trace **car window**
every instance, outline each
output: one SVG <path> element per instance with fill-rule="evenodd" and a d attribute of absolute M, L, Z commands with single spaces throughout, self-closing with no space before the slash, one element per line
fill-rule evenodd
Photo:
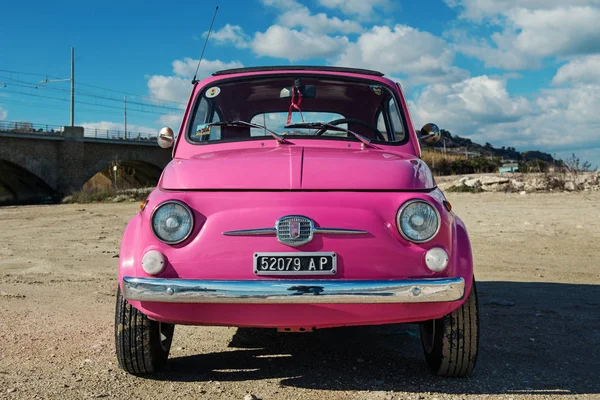
<path fill-rule="evenodd" d="M 301 130 L 286 129 L 288 112 L 271 112 L 269 113 L 262 113 L 257 115 L 252 118 L 251 122 L 257 124 L 262 125 L 269 129 L 286 134 L 303 135 L 312 135 L 318 130 L 309 130 L 305 129 Z M 291 123 L 310 122 L 329 122 L 345 118 L 344 116 L 337 113 L 315 112 L 303 112 L 302 117 L 297 113 L 293 113 Z M 251 136 L 267 136 L 269 133 L 257 128 L 251 128 Z M 329 131 L 325 131 L 322 136 L 347 136 L 346 132 Z M 339 127 L 347 129 L 347 123 L 337 124 Z"/>
<path fill-rule="evenodd" d="M 191 142 L 237 141 L 265 137 L 267 132 L 263 129 L 247 127 L 242 124 L 231 124 L 219 127 L 206 125 L 218 121 L 234 122 L 238 121 L 264 125 L 269 129 L 287 137 L 295 136 L 299 138 L 310 136 L 315 139 L 344 140 L 358 141 L 351 133 L 328 130 L 316 137 L 318 130 L 309 126 L 300 126 L 293 128 L 284 128 L 290 117 L 292 124 L 321 122 L 326 123 L 341 119 L 348 121 L 336 125 L 344 129 L 349 129 L 377 143 L 405 142 L 403 109 L 398 109 L 393 88 L 371 82 L 330 76 L 320 77 L 261 76 L 241 79 L 227 79 L 220 82 L 214 82 L 198 93 L 195 106 L 190 116 L 187 137 Z"/>
<path fill-rule="evenodd" d="M 381 133 L 387 141 L 388 140 L 387 129 L 384 118 L 384 115 L 382 111 L 379 111 L 377 121 L 377 128 Z"/>
<path fill-rule="evenodd" d="M 405 137 L 404 126 L 402 122 L 401 117 L 399 114 L 398 108 L 395 102 L 394 98 L 390 98 L 388 109 L 389 111 L 391 127 L 395 137 L 395 141 L 402 141 Z"/>
<path fill-rule="evenodd" d="M 213 127 L 208 131 L 202 130 L 206 123 L 219 122 L 221 121 L 218 113 L 213 110 L 213 112 L 209 113 L 210 104 L 206 98 L 202 98 L 198 106 L 198 110 L 196 113 L 193 124 L 194 133 L 193 135 L 197 141 L 206 141 L 221 140 L 221 127 Z"/>

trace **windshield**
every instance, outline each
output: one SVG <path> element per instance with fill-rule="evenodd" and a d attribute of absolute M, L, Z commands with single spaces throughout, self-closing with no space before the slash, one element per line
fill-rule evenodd
<path fill-rule="evenodd" d="M 325 126 L 319 127 L 305 123 L 320 122 L 355 132 L 376 143 L 403 143 L 406 137 L 405 120 L 392 91 L 383 85 L 375 85 L 369 82 L 358 81 L 338 80 L 333 77 L 289 77 L 247 79 L 218 82 L 206 88 L 199 94 L 191 120 L 191 126 L 188 132 L 189 141 L 201 143 L 248 140 L 270 136 L 269 130 L 287 138 L 301 138 L 306 137 L 339 140 L 357 140 L 355 135 Z M 248 126 L 240 123 L 231 124 L 209 125 L 216 122 L 237 122 L 242 121 L 265 127 L 266 129 Z"/>

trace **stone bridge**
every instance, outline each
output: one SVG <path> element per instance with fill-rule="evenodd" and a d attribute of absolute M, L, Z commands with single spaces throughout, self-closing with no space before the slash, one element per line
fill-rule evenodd
<path fill-rule="evenodd" d="M 36 193 L 59 195 L 66 195 L 81 188 L 92 177 L 99 172 L 107 173 L 110 166 L 118 163 L 119 167 L 134 169 L 136 175 L 144 177 L 144 180 L 155 185 L 162 170 L 171 159 L 171 150 L 159 148 L 155 141 L 146 141 L 99 139 L 84 136 L 82 127 L 65 127 L 61 135 L 43 135 L 31 133 L 9 132 L 0 132 L 0 196 L 11 197 L 17 201 L 26 199 Z"/>

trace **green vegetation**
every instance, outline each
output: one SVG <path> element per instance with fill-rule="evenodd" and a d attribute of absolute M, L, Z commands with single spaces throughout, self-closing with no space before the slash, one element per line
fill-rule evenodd
<path fill-rule="evenodd" d="M 436 153 L 423 149 L 422 159 L 428 164 L 434 175 L 439 176 L 478 173 L 492 173 L 497 171 L 498 167 L 502 165 L 500 158 L 496 157 L 490 157 L 478 156 L 467 158 L 463 155 L 451 154 L 444 155 L 440 153 Z"/>
<path fill-rule="evenodd" d="M 505 160 L 511 160 L 527 162 L 533 160 L 541 160 L 550 164 L 558 162 L 550 154 L 538 151 L 526 151 L 521 153 L 513 147 L 507 147 L 503 146 L 498 149 L 488 142 L 483 145 L 474 142 L 470 139 L 450 134 L 452 133 L 442 128 L 440 131 L 442 140 L 434 145 L 421 144 L 424 150 L 434 148 L 438 150 L 445 148 L 448 155 L 452 154 L 459 155 L 467 152 L 474 153 L 483 157 L 490 157 Z"/>
<path fill-rule="evenodd" d="M 445 190 L 446 192 L 467 193 L 478 193 L 483 192 L 483 190 L 480 186 L 474 185 L 476 186 L 467 186 L 463 184 L 463 185 L 452 186 L 448 188 Z"/>
<path fill-rule="evenodd" d="M 74 192 L 69 196 L 64 199 L 63 198 L 63 202 L 72 203 L 88 203 L 106 201 L 113 198 L 118 195 L 116 189 L 110 188 L 96 189 L 89 189 L 85 188 L 79 191 Z"/>
<path fill-rule="evenodd" d="M 100 188 L 85 188 L 79 191 L 74 192 L 69 196 L 65 197 L 62 201 L 64 203 L 82 203 L 105 202 L 111 201 L 114 202 L 141 201 L 145 199 L 153 188 L 152 187 L 146 188 L 132 189 L 118 190 L 111 187 L 99 189 Z"/>

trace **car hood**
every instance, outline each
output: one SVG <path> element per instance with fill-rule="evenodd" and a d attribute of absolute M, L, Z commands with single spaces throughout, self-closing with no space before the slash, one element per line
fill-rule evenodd
<path fill-rule="evenodd" d="M 430 170 L 423 161 L 413 155 L 378 149 L 351 149 L 287 146 L 280 146 L 273 148 L 263 148 L 228 150 L 223 150 L 200 154 L 188 159 L 174 159 L 166 167 L 159 183 L 160 188 L 168 190 L 367 190 L 421 190 L 434 188 L 434 184 Z"/>

